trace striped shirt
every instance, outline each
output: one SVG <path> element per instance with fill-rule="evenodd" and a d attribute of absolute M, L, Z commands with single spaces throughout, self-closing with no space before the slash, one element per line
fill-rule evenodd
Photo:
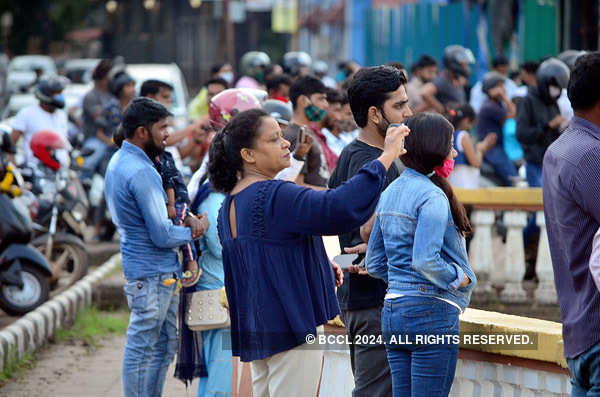
<path fill-rule="evenodd" d="M 582 118 L 574 117 L 569 127 L 547 150 L 543 163 L 543 202 L 555 281 L 562 316 L 564 348 L 565 358 L 572 358 L 586 351 L 600 340 L 600 295 L 588 266 L 592 247 L 593 238 L 600 225 L 600 126 Z"/>

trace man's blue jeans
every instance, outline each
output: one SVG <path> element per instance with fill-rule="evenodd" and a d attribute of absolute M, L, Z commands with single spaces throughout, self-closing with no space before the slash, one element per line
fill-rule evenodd
<path fill-rule="evenodd" d="M 484 155 L 484 160 L 491 165 L 492 165 L 496 173 L 502 180 L 505 186 L 513 186 L 513 179 L 519 175 L 513 162 L 508 157 L 501 144 L 497 144 Z"/>
<path fill-rule="evenodd" d="M 161 396 L 167 370 L 175 355 L 178 341 L 176 320 L 179 296 L 174 294 L 176 287 L 176 282 L 169 286 L 164 285 L 165 280 L 173 277 L 173 273 L 169 273 L 137 280 L 128 281 L 124 288 L 131 314 L 127 332 L 122 374 L 123 393 L 124 397 L 150 397 Z"/>
<path fill-rule="evenodd" d="M 567 363 L 572 375 L 571 382 L 572 386 L 571 397 L 596 397 L 600 396 L 600 343 L 598 343 L 576 357 L 571 359 L 567 359 Z"/>
<path fill-rule="evenodd" d="M 542 164 L 534 164 L 526 161 L 526 176 L 529 187 L 541 187 L 542 183 Z M 539 228 L 536 224 L 536 213 L 532 213 L 528 218 L 528 222 L 526 226 L 523 230 L 524 243 L 526 247 L 533 236 L 539 234 Z"/>
<path fill-rule="evenodd" d="M 390 300 L 385 300 L 382 312 L 382 332 L 386 346 L 387 354 L 392 376 L 393 397 L 447 397 L 453 382 L 459 350 L 458 340 L 449 340 L 454 335 L 459 336 L 459 310 L 450 304 L 436 298 L 406 296 Z M 417 337 L 429 336 L 433 338 L 448 338 L 444 343 L 438 343 L 440 339 L 426 343 L 417 343 Z M 395 341 L 391 339 L 392 335 L 396 337 Z"/>

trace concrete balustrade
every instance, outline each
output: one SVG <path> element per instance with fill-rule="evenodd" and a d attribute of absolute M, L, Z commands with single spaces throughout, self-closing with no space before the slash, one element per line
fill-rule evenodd
<path fill-rule="evenodd" d="M 496 297 L 502 302 L 511 303 L 524 303 L 528 298 L 522 282 L 525 271 L 525 251 L 523 241 L 523 231 L 527 224 L 527 219 L 531 212 L 536 212 L 536 222 L 540 230 L 536 266 L 539 283 L 532 294 L 537 304 L 557 304 L 557 298 L 542 203 L 542 191 L 538 188 L 483 188 L 470 190 L 462 189 L 455 189 L 458 198 L 465 205 L 472 206 L 471 221 L 474 232 L 469 251 L 470 265 L 480 280 L 480 285 L 474 292 L 474 298 L 480 298 L 476 295 L 483 291 L 489 291 L 491 286 L 496 293 Z M 503 222 L 506 228 L 506 241 L 500 245 L 496 243 L 500 238 L 494 231 L 495 216 L 503 213 Z"/>

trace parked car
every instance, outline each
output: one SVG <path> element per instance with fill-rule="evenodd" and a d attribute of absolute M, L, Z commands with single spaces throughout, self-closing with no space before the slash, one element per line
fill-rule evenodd
<path fill-rule="evenodd" d="M 64 74 L 72 83 L 79 84 L 84 84 L 92 82 L 92 74 L 94 69 L 100 61 L 100 59 L 94 58 L 81 58 L 79 59 L 70 59 L 65 61 L 64 66 Z"/>
<path fill-rule="evenodd" d="M 144 81 L 151 79 L 158 79 L 170 84 L 174 87 L 173 98 L 173 105 L 171 111 L 174 115 L 174 128 L 178 129 L 186 127 L 188 122 L 187 111 L 187 105 L 189 96 L 187 87 L 184 76 L 177 64 L 173 63 L 169 64 L 127 64 L 127 72 L 133 77 L 136 83 L 136 90 L 139 91 Z"/>
<path fill-rule="evenodd" d="M 14 117 L 18 112 L 20 110 L 25 107 L 39 102 L 33 93 L 26 93 L 24 94 L 14 94 L 10 96 L 8 103 L 2 112 L 0 119 L 5 120 Z"/>
<path fill-rule="evenodd" d="M 57 73 L 55 62 L 51 57 L 42 55 L 24 55 L 22 56 L 18 56 L 12 59 L 8 67 L 7 82 L 7 88 L 9 93 L 18 92 L 31 86 L 36 81 L 36 70 L 41 70 L 43 75 L 49 75 Z"/>

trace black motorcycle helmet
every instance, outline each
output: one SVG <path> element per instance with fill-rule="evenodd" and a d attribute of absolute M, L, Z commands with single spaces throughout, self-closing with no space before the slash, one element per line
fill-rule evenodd
<path fill-rule="evenodd" d="M 566 64 L 570 69 L 571 70 L 573 70 L 576 62 L 579 57 L 586 54 L 588 52 L 581 50 L 571 50 L 573 49 L 564 51 L 557 56 L 559 60 L 560 60 Z"/>
<path fill-rule="evenodd" d="M 305 52 L 289 52 L 284 55 L 282 67 L 283 65 L 284 72 L 292 76 L 296 76 L 299 74 L 302 67 L 310 68 L 312 63 L 312 59 L 310 55 Z"/>
<path fill-rule="evenodd" d="M 489 90 L 490 90 L 500 84 L 505 82 L 505 77 L 500 73 L 493 71 L 491 71 L 486 73 L 483 77 L 482 84 L 482 92 L 489 96 Z"/>
<path fill-rule="evenodd" d="M 59 108 L 64 108 L 65 104 L 64 98 L 61 94 L 68 82 L 66 78 L 58 76 L 46 76 L 39 79 L 34 92 L 35 97 L 43 103 Z"/>
<path fill-rule="evenodd" d="M 470 71 L 467 65 L 475 62 L 474 56 L 470 49 L 468 49 L 460 45 L 450 45 L 445 48 L 442 58 L 442 63 L 446 69 L 450 71 L 454 74 L 464 76 L 462 77 L 468 78 L 470 74 Z"/>
<path fill-rule="evenodd" d="M 570 72 L 568 66 L 563 62 L 556 58 L 547 58 L 539 67 L 536 73 L 537 88 L 540 96 L 545 102 L 550 103 L 555 102 L 557 98 L 552 98 L 549 91 L 549 86 L 556 86 L 562 89 L 566 88 L 569 82 Z"/>
<path fill-rule="evenodd" d="M 278 100 L 273 99 L 269 99 L 263 103 L 262 107 L 264 111 L 268 113 L 270 117 L 274 118 L 278 123 L 284 125 L 288 125 L 291 120 L 292 116 L 292 109 L 290 105 Z"/>

